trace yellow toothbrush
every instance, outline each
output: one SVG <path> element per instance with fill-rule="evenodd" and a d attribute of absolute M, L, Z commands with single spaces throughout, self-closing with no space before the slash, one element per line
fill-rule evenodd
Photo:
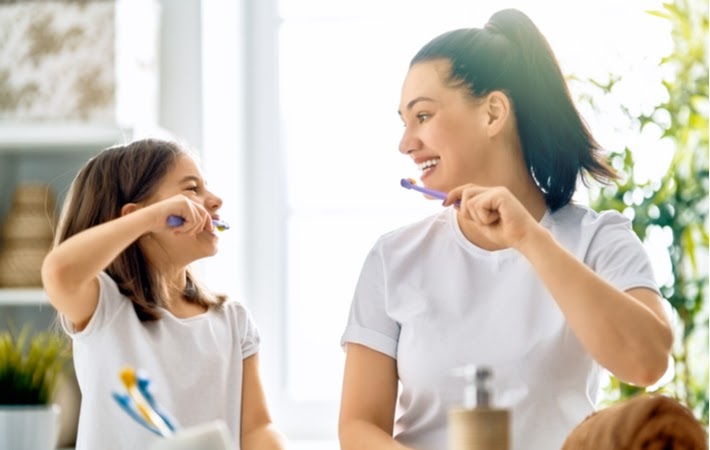
<path fill-rule="evenodd" d="M 137 379 L 134 368 L 126 367 L 120 371 L 120 377 L 128 393 L 134 402 L 138 411 L 143 417 L 147 423 L 153 426 L 164 436 L 172 436 L 173 432 L 164 420 L 151 406 L 139 390 L 137 384 Z"/>

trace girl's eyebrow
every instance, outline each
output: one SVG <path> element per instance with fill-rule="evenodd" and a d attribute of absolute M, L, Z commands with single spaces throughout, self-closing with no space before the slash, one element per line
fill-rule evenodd
<path fill-rule="evenodd" d="M 197 183 L 198 183 L 202 180 L 198 177 L 193 175 L 189 175 L 184 177 L 178 182 L 181 184 L 182 184 L 189 181 L 193 181 Z"/>

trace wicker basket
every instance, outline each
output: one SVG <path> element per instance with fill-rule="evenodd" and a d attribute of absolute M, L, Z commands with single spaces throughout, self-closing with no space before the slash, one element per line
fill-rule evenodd
<path fill-rule="evenodd" d="M 54 209 L 54 198 L 49 185 L 37 183 L 24 183 L 17 186 L 13 194 L 12 205 L 13 208 L 22 208 L 39 209 L 44 210 L 48 208 Z"/>
<path fill-rule="evenodd" d="M 4 250 L 0 255 L 0 286 L 5 287 L 42 287 L 41 272 L 42 263 L 48 252 L 48 248 L 23 248 L 13 247 L 15 248 Z"/>
<path fill-rule="evenodd" d="M 41 265 L 51 246 L 55 221 L 53 216 L 54 202 L 49 186 L 40 184 L 22 184 L 17 187 L 14 193 L 11 207 L 0 234 L 2 241 L 0 248 L 0 287 L 36 287 L 41 286 Z"/>
<path fill-rule="evenodd" d="M 45 217 L 44 212 L 30 213 L 24 212 L 18 213 L 12 209 L 10 214 L 7 218 L 3 226 L 1 235 L 5 245 L 11 245 L 15 242 L 45 240 L 52 241 L 53 231 L 56 224 L 54 219 L 50 217 Z"/>

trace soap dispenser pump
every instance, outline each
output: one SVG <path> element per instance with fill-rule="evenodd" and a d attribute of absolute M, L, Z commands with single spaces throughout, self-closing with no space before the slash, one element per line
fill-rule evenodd
<path fill-rule="evenodd" d="M 463 377 L 465 382 L 463 401 L 463 406 L 450 409 L 448 413 L 448 434 L 449 450 L 509 450 L 510 446 L 509 428 L 510 424 L 510 412 L 506 409 L 497 409 L 492 406 L 492 395 L 490 385 L 490 380 L 493 374 L 489 367 L 469 365 L 454 371 L 455 375 Z"/>

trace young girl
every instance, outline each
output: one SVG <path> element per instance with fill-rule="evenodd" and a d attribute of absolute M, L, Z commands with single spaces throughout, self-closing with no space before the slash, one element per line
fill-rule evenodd
<path fill-rule="evenodd" d="M 603 367 L 624 381 L 646 387 L 655 382 L 666 372 L 673 336 L 646 252 L 624 216 L 614 212 L 600 213 L 571 202 L 580 173 L 602 181 L 615 176 L 601 160 L 598 146 L 574 106 L 554 54 L 535 25 L 519 10 L 502 10 L 492 16 L 484 28 L 461 29 L 445 33 L 426 44 L 413 59 L 403 85 L 399 112 L 405 127 L 399 150 L 421 170 L 421 181 L 426 187 L 448 193 L 441 213 L 381 236 L 366 259 L 354 295 L 350 316 L 342 340 L 346 353 L 339 432 L 342 449 L 400 449 L 439 450 L 447 447 L 447 411 L 463 404 L 464 380 L 454 377 L 453 370 L 471 364 L 493 368 L 493 406 L 512 410 L 512 450 L 550 450 L 560 448 L 567 434 L 593 410 Z"/>
<path fill-rule="evenodd" d="M 188 267 L 193 261 L 216 254 L 219 238 L 214 224 L 223 201 L 209 190 L 193 157 L 175 143 L 148 139 L 106 149 L 86 164 L 73 181 L 61 214 L 55 245 L 42 266 L 42 282 L 52 304 L 58 310 L 63 328 L 72 337 L 75 368 L 82 395 L 76 450 L 111 449 L 145 449 L 156 436 L 137 424 L 114 402 L 111 393 L 119 383 L 118 374 L 126 365 L 145 370 L 153 381 L 154 393 L 162 407 L 184 428 L 217 419 L 225 421 L 237 449 L 283 449 L 284 440 L 272 425 L 258 373 L 259 334 L 245 306 L 206 291 Z M 182 224 L 169 224 L 169 216 L 182 217 Z"/>

